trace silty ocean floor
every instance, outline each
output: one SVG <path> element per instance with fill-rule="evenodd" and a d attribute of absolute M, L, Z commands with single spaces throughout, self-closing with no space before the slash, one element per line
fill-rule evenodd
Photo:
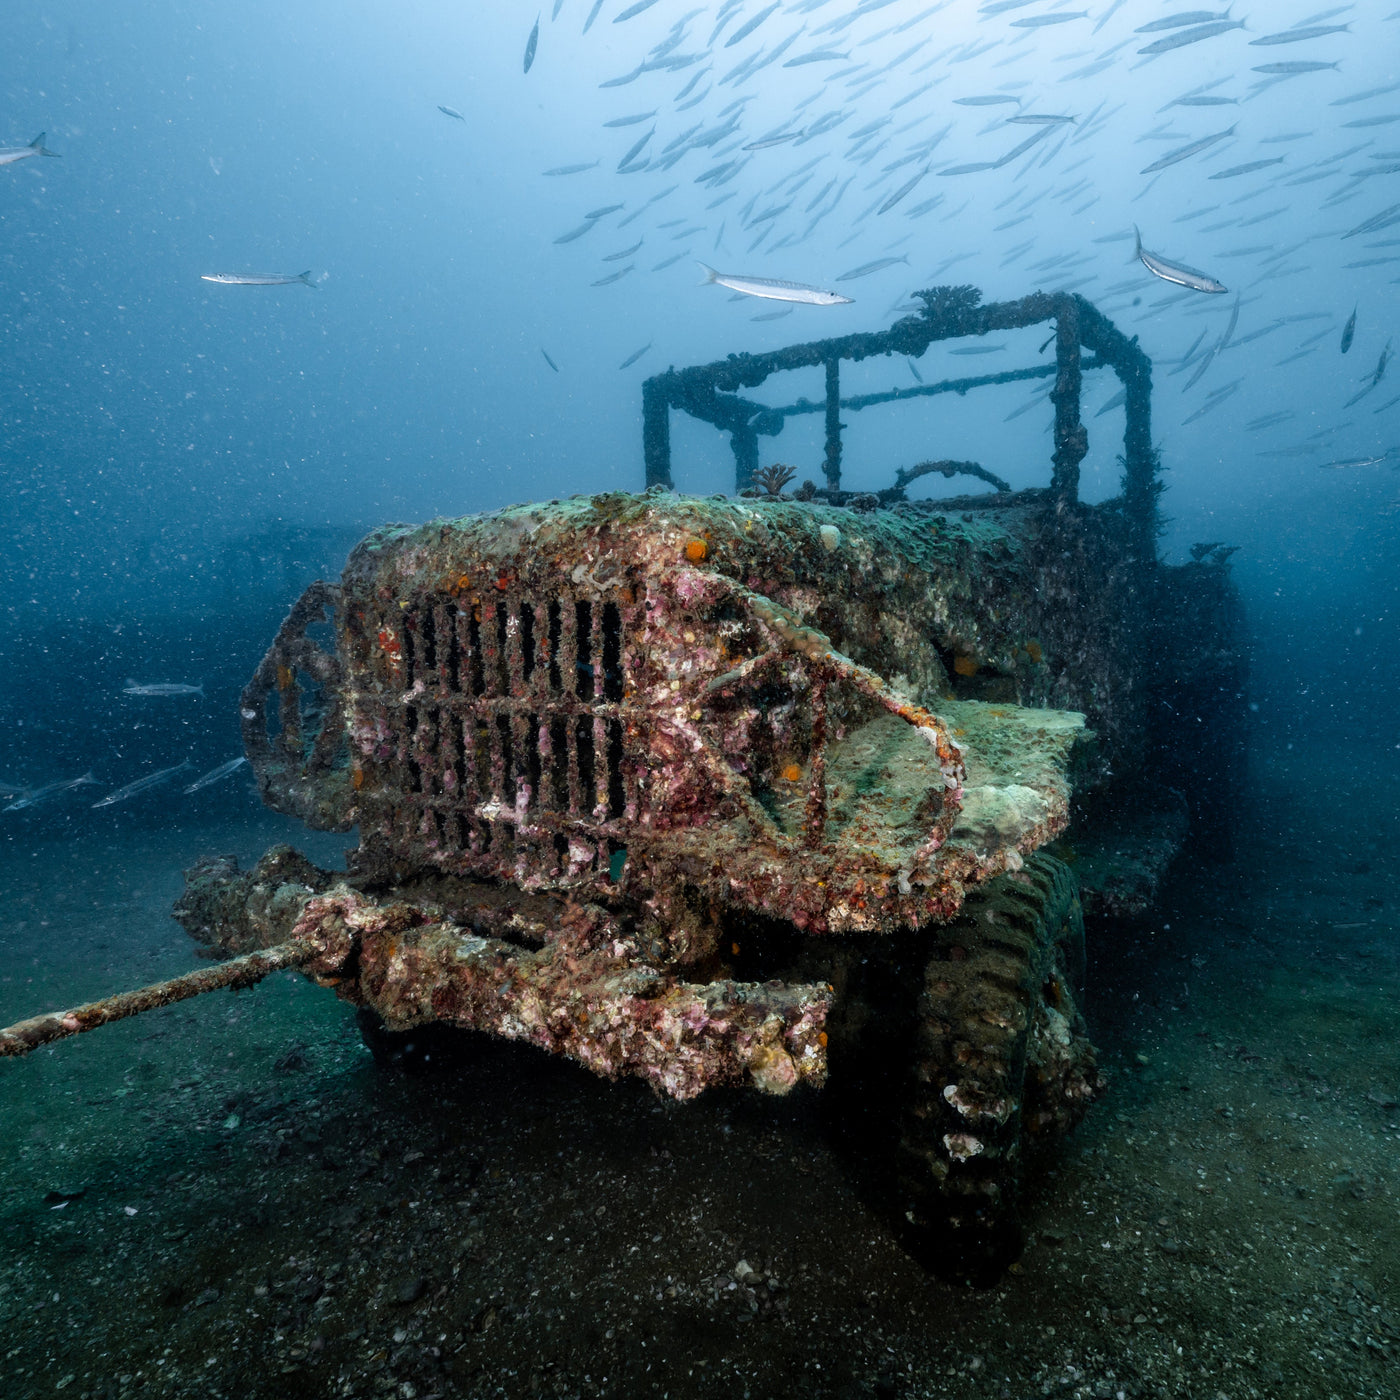
<path fill-rule="evenodd" d="M 1396 815 L 1388 805 L 1400 754 L 1334 750 L 1329 783 L 1316 785 L 1312 753 L 1261 755 L 1236 863 L 1178 867 L 1166 905 L 1140 930 L 1091 930 L 1089 1019 L 1111 1081 L 1106 1095 L 1030 1190 L 1028 1251 L 999 1286 L 982 1291 L 939 1283 L 907 1257 L 828 1142 L 814 1095 L 777 1100 L 724 1092 L 674 1106 L 634 1083 L 610 1085 L 522 1048 L 486 1043 L 464 1068 L 425 1078 L 376 1068 L 345 1005 L 289 972 L 245 993 L 204 997 L 0 1064 L 0 1369 L 5 1397 L 621 1396 L 694 1397 L 1188 1397 L 1193 1400 L 1400 1396 L 1400 1065 Z M 241 822 L 59 843 L 11 826 L 0 850 L 0 1024 L 199 966 L 188 939 L 166 914 L 195 855 L 234 850 L 246 864 L 279 839 L 331 864 L 343 843 L 253 811 Z"/>

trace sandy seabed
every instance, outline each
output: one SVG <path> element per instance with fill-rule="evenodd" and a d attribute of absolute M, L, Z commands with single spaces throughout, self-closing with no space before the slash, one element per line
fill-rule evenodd
<path fill-rule="evenodd" d="M 375 1067 L 344 1004 L 289 972 L 243 994 L 215 994 L 0 1064 L 0 1395 L 20 1397 L 574 1397 L 1141 1397 L 1225 1400 L 1400 1396 L 1400 957 L 1395 792 L 1400 752 L 1332 750 L 1327 786 L 1316 784 L 1314 752 L 1261 754 L 1236 862 L 1178 867 L 1159 915 L 1141 928 L 1091 930 L 1090 1019 L 1110 1088 L 1028 1193 L 1029 1248 L 1000 1285 L 983 1291 L 941 1283 L 912 1262 L 829 1141 L 816 1097 L 713 1093 L 685 1106 L 660 1102 L 639 1084 L 610 1085 L 523 1048 L 485 1043 L 464 1067 L 422 1078 Z M 116 824 L 81 842 L 37 823 L 0 829 L 0 1024 L 199 966 L 169 911 L 194 856 L 234 850 L 246 864 L 279 839 L 331 864 L 342 844 L 254 810 L 241 818 L 159 832 Z"/>

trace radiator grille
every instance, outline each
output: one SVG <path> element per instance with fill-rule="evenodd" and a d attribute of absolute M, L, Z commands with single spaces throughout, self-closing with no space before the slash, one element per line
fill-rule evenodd
<path fill-rule="evenodd" d="M 626 761 L 627 716 L 624 706 L 624 610 L 617 600 L 560 595 L 541 601 L 506 596 L 487 602 L 425 601 L 384 618 L 377 653 L 383 719 L 391 735 L 397 774 L 386 774 L 387 804 L 380 835 L 402 856 L 416 846 L 441 865 L 462 871 L 507 870 L 513 876 L 607 877 L 612 857 L 623 848 L 624 822 L 636 811 L 635 778 Z"/>

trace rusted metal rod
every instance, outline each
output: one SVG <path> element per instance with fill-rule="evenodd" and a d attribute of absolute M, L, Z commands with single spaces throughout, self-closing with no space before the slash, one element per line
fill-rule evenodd
<path fill-rule="evenodd" d="M 842 445 L 841 440 L 839 373 L 840 359 L 834 356 L 825 361 L 825 456 L 823 468 L 829 490 L 838 490 L 840 486 Z"/>
<path fill-rule="evenodd" d="M 317 957 L 321 951 L 315 944 L 298 940 L 262 950 L 136 990 L 118 994 L 68 1010 L 49 1013 L 19 1022 L 0 1030 L 0 1056 L 21 1056 L 47 1043 L 96 1028 L 101 1025 L 226 987 L 246 988 L 277 971 L 302 964 Z"/>
<path fill-rule="evenodd" d="M 950 479 L 956 475 L 969 475 L 986 481 L 1002 492 L 1010 492 L 1012 488 L 1008 482 L 974 462 L 941 460 L 921 462 L 909 468 L 900 468 L 896 474 L 895 487 L 901 491 L 915 480 L 925 475 L 936 473 Z"/>

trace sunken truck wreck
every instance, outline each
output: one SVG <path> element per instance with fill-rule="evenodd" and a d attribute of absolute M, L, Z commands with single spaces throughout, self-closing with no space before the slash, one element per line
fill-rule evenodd
<path fill-rule="evenodd" d="M 677 497 L 651 456 L 652 487 L 375 531 L 353 551 L 339 584 L 315 583 L 293 608 L 241 698 L 244 745 L 266 803 L 319 829 L 360 833 L 344 874 L 320 870 L 288 846 L 272 850 L 248 873 L 227 857 L 195 865 L 175 916 L 220 964 L 174 982 L 9 1028 L 0 1043 L 10 1053 L 181 996 L 295 966 L 360 1009 L 373 1044 L 434 1024 L 524 1041 L 608 1077 L 635 1076 L 677 1100 L 725 1083 L 775 1094 L 822 1085 L 879 1150 L 895 1218 L 934 1266 L 975 1276 L 1002 1267 L 1017 1251 L 1016 1199 L 1026 1145 L 1068 1132 L 1101 1088 L 1080 1008 L 1085 932 L 1077 867 L 1117 870 L 1092 892 L 1105 916 L 1130 907 L 1181 842 L 1186 808 L 1157 772 L 1160 756 L 1199 737 L 1170 734 L 1157 717 L 1238 682 L 1233 603 L 1226 570 L 1201 562 L 1171 571 L 1154 560 L 1150 481 L 1136 483 L 1140 509 L 1077 503 L 1062 464 L 1083 456 L 1076 361 L 1057 381 L 1056 481 L 1050 489 L 923 502 L 848 496 L 836 480 L 784 496 L 784 472 L 751 473 L 737 499 Z M 1016 312 L 1053 314 L 1129 346 L 1088 304 L 1066 296 Z M 975 296 L 956 301 L 953 334 L 977 333 Z M 1112 830 L 1120 860 L 1090 853 L 1095 826 Z M 1074 818 L 1082 851 L 1046 852 Z M 1190 616 L 1193 636 L 1166 635 L 1162 616 Z M 657 397 L 676 388 L 649 382 L 654 445 Z M 831 364 L 850 347 L 821 341 Z"/>

